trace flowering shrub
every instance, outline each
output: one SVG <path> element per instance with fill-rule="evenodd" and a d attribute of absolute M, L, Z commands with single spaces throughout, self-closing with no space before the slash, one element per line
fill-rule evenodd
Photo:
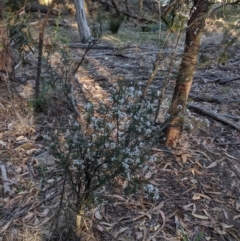
<path fill-rule="evenodd" d="M 62 162 L 70 180 L 78 196 L 79 205 L 83 205 L 83 202 L 96 199 L 96 195 L 102 189 L 99 187 L 105 187 L 114 185 L 115 177 L 119 175 L 132 182 L 137 178 L 136 172 L 137 168 L 141 168 L 145 160 L 150 158 L 150 151 L 157 139 L 158 134 L 155 127 L 151 124 L 152 115 L 154 115 L 154 107 L 152 101 L 141 101 L 142 92 L 140 88 L 137 84 L 130 86 L 124 86 L 122 82 L 113 86 L 110 91 L 111 96 L 106 103 L 89 103 L 85 105 L 83 117 L 85 121 L 80 125 L 72 120 L 71 128 L 64 134 L 64 141 L 54 141 L 54 149 L 59 158 Z"/>

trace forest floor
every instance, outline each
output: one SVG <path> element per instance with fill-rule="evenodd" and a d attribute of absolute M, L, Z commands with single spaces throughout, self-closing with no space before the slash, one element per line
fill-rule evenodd
<path fill-rule="evenodd" d="M 152 151 L 157 160 L 148 162 L 145 170 L 139 170 L 140 181 L 148 181 L 159 190 L 159 199 L 146 198 L 139 193 L 129 196 L 124 193 L 124 180 L 119 177 L 119 187 L 106 193 L 108 203 L 102 203 L 87 211 L 83 216 L 82 235 L 81 240 L 172 240 L 240 241 L 240 104 L 240 55 L 239 30 L 229 30 L 223 20 L 208 20 L 205 30 L 188 108 L 191 114 L 188 118 L 188 125 L 193 127 L 185 130 L 177 146 L 169 150 L 160 142 Z M 52 155 L 51 150 L 46 141 L 46 137 L 50 133 L 58 131 L 56 122 L 61 122 L 62 128 L 76 114 L 69 100 L 58 91 L 49 92 L 45 89 L 46 109 L 37 114 L 32 111 L 31 104 L 37 61 L 37 56 L 34 52 L 18 69 L 15 76 L 27 79 L 21 82 L 1 82 L 0 107 L 0 164 L 1 168 L 0 199 L 0 240 L 4 241 L 23 240 L 47 240 L 54 229 L 60 236 L 50 240 L 77 240 L 65 234 L 65 227 L 74 223 L 69 209 L 61 213 L 58 208 L 62 199 L 66 208 L 71 191 L 60 172 L 57 158 Z M 134 23 L 124 22 L 118 34 L 114 35 L 105 31 L 100 42 L 95 45 L 86 55 L 74 78 L 70 75 L 70 79 L 74 88 L 73 95 L 80 114 L 87 101 L 96 102 L 107 100 L 110 87 L 118 81 L 122 80 L 126 82 L 136 80 L 145 85 L 150 75 L 156 55 L 162 49 L 162 56 L 158 73 L 150 87 L 161 91 L 166 80 L 167 87 L 157 121 L 162 122 L 169 106 L 184 45 L 184 33 L 177 44 L 177 33 L 170 33 L 167 45 L 163 48 L 163 40 L 159 41 L 159 34 L 143 32 Z M 52 29 L 48 29 L 46 36 L 51 36 L 45 42 L 45 55 L 48 51 L 49 60 L 44 63 L 42 76 L 47 80 L 50 76 L 53 83 L 57 83 L 69 70 L 58 48 L 56 40 L 52 41 Z M 66 44 L 71 47 L 66 50 L 71 57 L 72 69 L 77 66 L 85 52 L 86 45 L 79 44 L 77 26 L 74 20 L 70 18 L 59 29 L 63 36 L 68 36 L 71 40 Z M 216 119 L 219 115 L 230 121 L 233 125 L 225 124 Z M 196 108 L 196 105 L 214 114 L 212 117 Z M 174 63 L 168 76 L 168 69 L 174 56 Z M 164 40 L 168 33 L 162 31 L 160 37 Z M 80 89 L 75 80 L 80 83 Z M 62 192 L 64 184 L 66 189 Z"/>

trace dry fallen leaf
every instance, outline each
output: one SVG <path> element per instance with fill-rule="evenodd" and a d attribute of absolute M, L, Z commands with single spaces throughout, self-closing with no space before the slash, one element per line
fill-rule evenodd
<path fill-rule="evenodd" d="M 138 240 L 142 240 L 143 235 L 142 232 L 135 232 L 136 238 Z"/>
<path fill-rule="evenodd" d="M 193 205 L 195 204 L 191 203 L 190 204 L 184 205 L 182 208 L 185 210 L 191 210 Z"/>
<path fill-rule="evenodd" d="M 226 234 L 226 231 L 224 230 L 222 230 L 218 227 L 214 227 L 214 230 L 217 234 L 224 235 Z"/>
<path fill-rule="evenodd" d="M 19 136 L 16 138 L 16 142 L 20 143 L 24 143 L 28 141 L 28 140 L 29 139 L 24 136 Z"/>
<path fill-rule="evenodd" d="M 154 212 L 152 213 L 159 212 L 159 210 L 161 210 L 163 208 L 164 204 L 163 200 L 161 203 L 160 201 L 160 204 L 158 206 L 154 207 L 152 211 Z"/>
<path fill-rule="evenodd" d="M 221 223 L 221 225 L 224 229 L 228 229 L 233 227 L 233 225 L 229 225 L 224 223 Z"/>
<path fill-rule="evenodd" d="M 123 188 L 122 186 L 123 190 L 127 188 L 128 184 L 128 180 L 125 180 L 123 183 Z"/>
<path fill-rule="evenodd" d="M 194 195 L 192 198 L 192 200 L 197 200 L 201 199 L 199 195 L 195 194 Z"/>
<path fill-rule="evenodd" d="M 117 194 L 113 195 L 112 196 L 112 197 L 117 199 L 121 201 L 126 201 L 126 199 L 119 195 L 115 195 Z"/>
<path fill-rule="evenodd" d="M 200 198 L 204 198 L 210 200 L 212 199 L 208 196 L 204 194 L 200 193 L 195 193 L 192 199 L 195 200 L 199 200 Z"/>
<path fill-rule="evenodd" d="M 236 165 L 234 165 L 235 169 L 240 173 L 240 167 Z"/>
<path fill-rule="evenodd" d="M 55 179 L 50 179 L 46 181 L 48 182 L 46 183 L 49 183 L 50 184 L 55 182 Z"/>
<path fill-rule="evenodd" d="M 113 223 L 109 224 L 111 223 L 104 222 L 100 222 L 101 224 L 109 227 L 112 227 L 116 224 Z"/>
<path fill-rule="evenodd" d="M 217 166 L 217 162 L 215 162 L 217 161 L 213 162 L 208 166 L 204 168 L 209 169 Z"/>
<path fill-rule="evenodd" d="M 41 214 L 42 217 L 44 217 L 48 215 L 50 211 L 50 209 L 46 208 L 45 208 L 43 212 Z"/>
<path fill-rule="evenodd" d="M 199 219 L 205 220 L 208 219 L 210 219 L 206 216 L 200 215 L 198 214 L 192 213 L 193 216 Z"/>
<path fill-rule="evenodd" d="M 237 160 L 239 159 L 225 152 L 224 154 L 228 157 L 235 160 Z"/>
<path fill-rule="evenodd" d="M 188 159 L 188 155 L 183 153 L 182 155 L 181 153 L 181 158 L 184 164 L 185 163 L 186 163 Z"/>
<path fill-rule="evenodd" d="M 15 172 L 19 174 L 20 173 L 22 172 L 22 168 L 21 167 L 17 167 L 15 170 Z"/>
<path fill-rule="evenodd" d="M 97 229 L 101 232 L 105 231 L 104 230 L 104 229 L 101 225 L 97 224 Z"/>
<path fill-rule="evenodd" d="M 102 218 L 102 215 L 101 215 L 99 210 L 97 210 L 94 214 L 95 218 L 99 219 L 97 220 L 102 220 L 103 216 Z"/>
<path fill-rule="evenodd" d="M 122 228 L 118 231 L 116 233 L 116 230 L 113 234 L 113 236 L 115 239 L 119 236 L 118 235 L 122 233 L 128 229 L 130 228 L 128 227 L 124 227 Z"/>
<path fill-rule="evenodd" d="M 36 225 L 40 224 L 40 220 L 36 217 L 35 216 L 34 225 Z"/>
<path fill-rule="evenodd" d="M 7 143 L 3 141 L 0 140 L 0 145 L 4 146 L 5 148 L 7 145 Z"/>
<path fill-rule="evenodd" d="M 235 204 L 235 207 L 237 211 L 240 211 L 240 201 L 238 199 Z"/>
<path fill-rule="evenodd" d="M 223 211 L 223 212 L 226 219 L 228 220 L 228 214 L 224 208 Z"/>
<path fill-rule="evenodd" d="M 239 215 L 235 215 L 233 218 L 233 220 L 235 220 L 239 218 L 240 218 L 240 213 Z"/>
<path fill-rule="evenodd" d="M 30 220 L 34 215 L 34 213 L 32 212 L 28 212 L 28 213 L 24 218 L 25 223 L 26 222 Z"/>
<path fill-rule="evenodd" d="M 152 173 L 150 171 L 145 174 L 145 179 L 150 179 L 152 175 Z"/>

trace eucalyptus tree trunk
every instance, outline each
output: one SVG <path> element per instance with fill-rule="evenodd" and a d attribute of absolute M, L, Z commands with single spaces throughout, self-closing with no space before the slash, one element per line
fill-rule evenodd
<path fill-rule="evenodd" d="M 9 43 L 10 43 L 9 39 L 9 35 L 7 27 L 7 25 L 4 20 L 4 16 L 5 2 L 2 0 L 0 0 L 0 73 L 3 73 L 12 74 L 13 70 L 13 62 L 12 57 L 10 53 L 10 47 Z M 0 77 L 1 79 L 1 75 Z"/>
<path fill-rule="evenodd" d="M 78 26 L 81 42 L 84 43 L 88 42 L 90 37 L 91 37 L 90 29 L 89 29 L 88 25 L 84 8 L 84 4 L 83 0 L 74 0 L 74 2 L 76 10 L 76 15 Z"/>
<path fill-rule="evenodd" d="M 203 31 L 205 24 L 205 20 L 207 16 L 209 4 L 209 0 L 194 0 L 194 2 L 190 18 L 188 22 L 187 31 L 186 29 L 185 47 L 180 68 L 178 74 L 171 104 L 169 114 L 170 112 L 170 120 L 167 132 L 166 146 L 174 146 L 176 142 L 181 134 L 184 122 L 184 114 L 189 93 L 191 88 L 195 70 L 199 49 L 201 39 Z"/>

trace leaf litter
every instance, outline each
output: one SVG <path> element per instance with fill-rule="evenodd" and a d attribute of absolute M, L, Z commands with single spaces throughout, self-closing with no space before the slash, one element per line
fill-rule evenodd
<path fill-rule="evenodd" d="M 97 208 L 86 211 L 83 227 L 83 240 L 168 240 L 176 241 L 182 238 L 183 233 L 192 239 L 203 230 L 202 240 L 240 240 L 239 231 L 240 224 L 239 181 L 240 174 L 239 151 L 234 144 L 230 146 L 226 143 L 239 143 L 240 139 L 239 133 L 231 128 L 209 118 L 210 127 L 196 128 L 191 134 L 183 135 L 179 143 L 182 148 L 166 149 L 162 146 L 152 149 L 155 161 L 149 161 L 147 170 L 138 170 L 141 183 L 149 182 L 157 188 L 159 193 L 159 200 L 145 198 L 140 191 L 129 197 L 124 194 L 124 190 L 128 184 L 126 180 L 119 181 L 119 187 L 106 194 L 109 201 Z M 53 127 L 56 116 L 62 118 L 64 125 L 64 116 L 71 114 L 67 104 L 56 96 L 55 103 L 48 103 L 52 112 L 38 117 L 31 123 L 30 119 L 25 115 L 24 108 L 20 103 L 15 103 L 23 120 L 19 121 L 13 108 L 9 108 L 12 104 L 8 98 L 8 92 L 4 83 L 0 83 L 2 89 L 7 91 L 0 96 L 1 109 L 0 144 L 1 186 L 0 205 L 0 234 L 1 240 L 31 240 L 29 236 L 37 240 L 45 240 L 51 236 L 53 222 L 59 215 L 60 201 L 63 197 L 64 205 L 68 203 L 71 192 L 69 185 L 64 185 L 66 192 L 62 193 L 64 179 L 56 168 L 58 160 L 52 156 L 44 141 L 44 136 Z M 101 67 L 95 59 L 89 59 L 89 69 L 96 70 L 91 72 L 81 69 L 85 75 L 80 80 L 82 85 L 86 87 L 85 95 L 94 101 L 104 100 L 105 91 L 113 80 L 111 76 L 116 74 L 122 78 L 127 74 L 135 74 L 126 69 L 123 74 L 116 66 L 122 66 L 123 60 L 114 55 L 109 59 L 103 59 Z M 205 103 L 208 107 L 225 112 L 229 110 L 236 116 L 240 115 L 239 111 L 233 103 L 224 103 L 219 106 L 215 103 Z M 223 86 L 213 86 L 210 82 L 204 94 L 219 96 L 223 91 Z M 227 97 L 239 98 L 235 90 L 239 88 L 234 81 L 228 84 L 231 91 Z M 192 94 L 198 94 L 201 81 L 196 77 L 192 90 Z M 80 109 L 82 100 L 81 93 L 75 97 Z M 128 58 L 128 65 L 138 66 L 134 59 Z M 138 58 L 138 51 L 133 52 L 130 47 L 131 56 Z M 145 51 L 157 47 L 148 43 Z M 170 84 L 167 94 L 170 98 L 172 91 L 172 84 Z M 64 220 L 58 220 L 60 228 L 65 225 Z M 196 76 L 201 75 L 205 69 L 198 69 Z M 145 61 L 151 65 L 151 58 L 146 57 Z M 160 88 L 159 80 L 152 84 Z M 196 117 L 201 118 L 200 113 L 192 113 Z M 115 67 L 119 73 L 114 73 Z M 137 46 L 140 51 L 142 46 Z M 101 84 L 98 83 L 101 76 Z M 138 71 L 138 67 L 133 71 Z"/>

